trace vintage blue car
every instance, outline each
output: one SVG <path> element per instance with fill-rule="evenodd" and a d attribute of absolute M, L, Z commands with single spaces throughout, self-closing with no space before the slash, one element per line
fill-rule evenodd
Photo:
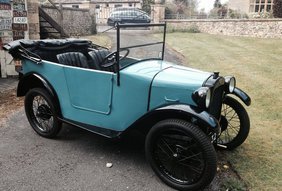
<path fill-rule="evenodd" d="M 248 136 L 250 125 L 248 114 L 238 100 L 249 106 L 252 102 L 248 95 L 235 86 L 236 82 L 233 76 L 221 77 L 218 72 L 205 72 L 164 61 L 166 24 L 146 24 L 140 25 L 128 24 L 118 25 L 116 27 L 116 51 L 111 51 L 88 40 L 76 39 L 46 40 L 18 40 L 4 46 L 14 58 L 17 63 L 21 63 L 20 70 L 20 79 L 17 91 L 17 96 L 25 96 L 25 112 L 31 126 L 39 135 L 49 138 L 55 137 L 59 132 L 63 123 L 67 123 L 90 131 L 109 138 L 115 138 L 120 137 L 130 130 L 138 130 L 146 136 L 145 145 L 146 157 L 155 173 L 164 183 L 178 190 L 198 190 L 203 188 L 211 182 L 216 174 L 217 162 L 215 148 L 231 150 L 242 144 Z M 162 40 L 153 42 L 124 46 L 121 38 L 123 32 L 128 33 L 133 27 L 158 27 L 164 31 Z M 128 55 L 132 52 L 148 50 L 150 46 L 159 46 L 160 50 L 155 57 L 149 54 L 143 54 L 144 58 L 136 58 Z M 240 98 L 235 100 L 234 96 Z"/>

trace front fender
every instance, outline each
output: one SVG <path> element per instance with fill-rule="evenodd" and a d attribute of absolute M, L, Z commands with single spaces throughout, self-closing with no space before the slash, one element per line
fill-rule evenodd
<path fill-rule="evenodd" d="M 170 105 L 162 107 L 155 109 L 156 112 L 176 112 L 182 114 L 180 115 L 185 115 L 196 119 L 197 120 L 201 123 L 214 129 L 219 128 L 219 125 L 218 120 L 211 115 L 207 112 L 200 109 L 194 106 L 187 105 L 181 104 L 178 104 L 174 105 Z"/>
<path fill-rule="evenodd" d="M 136 127 L 142 131 L 148 132 L 151 127 L 158 122 L 167 119 L 175 118 L 185 120 L 194 123 L 205 130 L 209 129 L 207 130 L 214 132 L 218 134 L 220 130 L 220 126 L 218 120 L 211 115 L 207 112 L 193 106 L 182 104 L 172 104 L 174 105 L 169 105 L 160 107 L 150 111 L 143 116 L 135 122 L 135 123 L 131 126 L 136 128 Z"/>
<path fill-rule="evenodd" d="M 251 98 L 246 94 L 248 93 L 246 93 L 242 90 L 238 88 L 235 88 L 232 94 L 236 95 L 238 97 L 248 106 L 252 105 L 251 104 Z"/>

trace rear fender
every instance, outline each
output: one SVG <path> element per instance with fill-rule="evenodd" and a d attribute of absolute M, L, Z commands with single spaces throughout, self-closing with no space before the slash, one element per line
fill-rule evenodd
<path fill-rule="evenodd" d="M 43 77 L 38 74 L 34 73 L 28 73 L 21 77 L 17 88 L 17 95 L 18 97 L 25 96 L 27 92 L 31 89 L 36 88 L 42 88 L 46 89 L 55 102 L 55 103 L 58 107 L 58 114 L 60 115 L 61 111 L 60 113 L 59 103 L 57 95 L 55 91 L 48 81 Z"/>
<path fill-rule="evenodd" d="M 41 87 L 47 89 L 48 92 L 53 96 L 55 96 L 54 90 L 53 89 L 49 83 L 41 76 L 37 74 L 33 73 L 29 73 L 21 77 L 19 82 L 18 84 L 17 91 L 17 95 L 18 97 L 23 96 L 25 96 L 28 91 L 33 88 L 36 88 Z"/>

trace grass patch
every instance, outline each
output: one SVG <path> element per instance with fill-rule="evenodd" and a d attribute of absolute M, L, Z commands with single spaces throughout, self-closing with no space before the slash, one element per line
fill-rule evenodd
<path fill-rule="evenodd" d="M 198 33 L 167 33 L 167 43 L 176 50 L 184 55 L 186 59 L 184 64 L 190 67 L 196 68 L 208 71 L 220 71 L 222 75 L 234 75 L 237 79 L 237 86 L 246 91 L 252 97 L 252 105 L 247 110 L 250 116 L 251 122 L 251 128 L 249 137 L 243 145 L 234 151 L 226 153 L 226 157 L 232 164 L 251 190 L 279 190 L 282 186 L 282 130 L 281 126 L 282 122 L 282 88 L 281 84 L 282 80 L 282 39 L 266 39 L 239 37 L 232 37 L 213 35 Z M 231 182 L 226 182 L 227 185 L 234 185 L 239 188 L 241 186 L 231 180 Z"/>
<path fill-rule="evenodd" d="M 228 179 L 223 182 L 222 183 L 221 187 L 220 188 L 221 191 L 228 191 L 226 190 L 235 191 L 244 191 L 246 190 L 245 186 L 242 182 L 237 179 L 233 178 L 230 178 Z"/>

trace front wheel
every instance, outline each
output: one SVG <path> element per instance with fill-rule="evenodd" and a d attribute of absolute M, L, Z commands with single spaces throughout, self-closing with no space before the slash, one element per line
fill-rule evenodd
<path fill-rule="evenodd" d="M 220 123 L 221 127 L 221 131 L 222 131 L 219 137 L 217 142 L 221 145 L 225 145 L 226 149 L 230 150 L 234 149 L 240 145 L 245 141 L 248 136 L 250 128 L 250 124 L 249 117 L 246 111 L 242 105 L 236 100 L 234 98 L 230 97 L 227 96 L 224 100 L 222 107 L 221 118 Z M 221 149 L 224 147 L 217 147 Z"/>
<path fill-rule="evenodd" d="M 192 124 L 182 120 L 174 119 L 168 119 L 160 122 L 153 126 L 146 138 L 145 148 L 147 160 L 148 160 L 152 168 L 156 174 L 163 182 L 172 187 L 179 190 L 198 190 L 203 188 L 211 182 L 215 176 L 217 165 L 216 153 L 213 146 L 208 138 L 199 128 Z"/>
<path fill-rule="evenodd" d="M 61 128 L 62 123 L 58 120 L 57 115 L 57 111 L 58 107 L 50 95 L 45 89 L 41 88 L 36 88 L 32 89 L 26 94 L 25 99 L 25 109 L 26 115 L 30 124 L 35 131 L 40 135 L 44 137 L 51 138 L 55 137 L 59 132 Z"/>

